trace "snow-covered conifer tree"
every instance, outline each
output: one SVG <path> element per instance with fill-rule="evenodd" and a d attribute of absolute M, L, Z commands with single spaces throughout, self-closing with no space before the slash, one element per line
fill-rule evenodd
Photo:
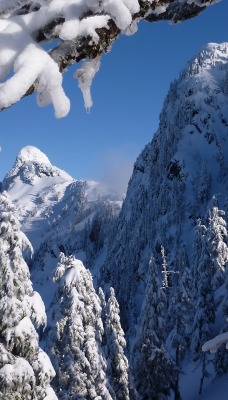
<path fill-rule="evenodd" d="M 192 331 L 191 346 L 192 353 L 195 360 L 201 359 L 202 363 L 202 372 L 199 392 L 201 393 L 203 386 L 204 379 L 209 376 L 208 362 L 208 355 L 201 352 L 202 345 L 212 337 L 212 330 L 215 319 L 216 306 L 214 296 L 214 291 L 211 283 L 213 278 L 213 273 L 210 261 L 210 254 L 208 251 L 208 247 L 207 228 L 198 221 L 198 225 L 196 227 L 195 243 L 194 245 L 195 253 L 193 258 L 194 262 L 193 266 L 194 270 L 194 293 L 193 297 L 195 312 Z"/>
<path fill-rule="evenodd" d="M 100 301 L 94 290 L 92 279 L 90 272 L 86 270 L 81 261 L 77 260 L 73 257 L 68 257 L 61 253 L 59 262 L 54 273 L 54 280 L 59 283 L 55 298 L 55 303 L 53 307 L 52 320 L 52 325 L 47 342 L 56 372 L 56 378 L 54 381 L 54 386 L 59 399 L 64 400 L 72 399 L 76 400 L 83 399 L 89 400 L 96 399 L 112 400 L 108 388 L 108 383 L 106 379 L 106 363 L 101 348 L 103 329 Z"/>
<path fill-rule="evenodd" d="M 228 275 L 226 274 L 227 278 L 225 283 L 222 289 L 222 302 L 223 316 L 224 322 L 223 320 L 223 325 L 219 333 L 222 337 L 222 335 L 227 335 L 227 336 L 226 340 L 220 342 L 219 344 L 219 340 L 217 346 L 217 351 L 215 357 L 215 368 L 218 376 L 222 376 L 224 374 L 228 373 L 228 350 L 227 352 L 228 346 Z"/>
<path fill-rule="evenodd" d="M 43 352 L 39 346 L 38 339 L 38 335 L 35 329 L 34 324 L 38 326 L 46 324 L 46 317 L 44 305 L 38 293 L 33 291 L 28 267 L 23 258 L 22 252 L 24 248 L 31 246 L 25 235 L 20 232 L 19 224 L 15 215 L 15 209 L 6 193 L 0 194 L 0 316 L 0 400 L 58 400 L 49 384 L 55 373 L 47 354 Z"/>
<path fill-rule="evenodd" d="M 196 225 L 194 231 L 193 247 L 192 266 L 192 298 L 195 306 L 197 299 L 197 297 L 198 283 L 200 279 L 200 272 L 198 268 L 199 263 L 202 253 L 205 249 L 205 241 L 206 240 L 202 241 L 202 236 L 205 236 L 207 231 L 206 226 L 202 224 L 201 218 L 196 221 Z"/>
<path fill-rule="evenodd" d="M 169 326 L 171 327 L 171 331 L 168 337 L 167 342 L 167 346 L 169 346 L 169 350 L 170 354 L 176 365 L 178 372 L 182 371 L 181 370 L 181 362 L 186 353 L 189 346 L 191 335 L 193 312 L 193 304 L 192 306 L 191 298 L 188 293 L 188 281 L 186 278 L 188 277 L 188 273 L 182 275 L 178 274 L 178 278 L 176 286 L 172 288 L 172 293 L 170 297 L 170 304 L 168 309 L 169 321 Z M 175 399 L 177 400 L 179 395 L 179 374 L 177 372 L 175 387 Z"/>
<path fill-rule="evenodd" d="M 180 335 L 183 339 L 179 338 L 182 343 L 179 348 L 179 355 L 176 354 L 175 358 L 177 363 L 181 358 L 181 354 L 186 347 L 191 329 L 193 313 L 192 296 L 192 273 L 189 266 L 188 256 L 184 245 L 180 244 L 176 254 L 175 264 L 172 271 L 169 271 L 170 277 L 170 287 L 168 313 L 168 319 L 169 321 L 168 328 L 171 333 L 170 337 L 176 342 L 178 336 Z M 173 346 L 176 348 L 177 344 Z"/>
<path fill-rule="evenodd" d="M 227 237 L 226 222 L 224 218 L 225 212 L 218 209 L 216 199 L 212 199 L 210 207 L 208 213 L 208 220 L 207 239 L 208 251 L 210 255 L 210 267 L 212 271 L 213 276 L 212 283 L 214 290 L 218 289 L 224 283 L 225 279 L 225 272 L 228 262 L 228 248 L 226 242 Z"/>
<path fill-rule="evenodd" d="M 114 290 L 111 286 L 110 291 L 110 296 L 107 303 L 106 310 L 105 325 L 106 347 L 106 354 L 108 366 L 107 372 L 110 383 L 115 394 L 115 398 L 118 400 L 130 400 L 129 393 L 128 370 L 129 369 L 128 362 L 123 350 L 126 345 L 126 342 L 124 337 L 124 333 L 121 327 L 120 319 L 120 315 L 119 305 L 115 296 Z"/>
<path fill-rule="evenodd" d="M 103 290 L 100 286 L 98 291 L 101 307 L 101 316 L 103 324 L 105 323 L 106 319 L 106 307 L 107 305 L 105 295 Z"/>
<path fill-rule="evenodd" d="M 202 349 L 205 352 L 209 351 L 212 353 L 216 353 L 214 361 L 216 374 L 220 376 L 227 374 L 228 370 L 228 320 L 227 315 L 228 317 L 228 278 L 224 286 L 225 294 L 223 302 L 224 324 L 219 334 L 215 337 L 203 344 Z"/>
<path fill-rule="evenodd" d="M 135 347 L 136 358 L 135 367 L 135 375 L 138 378 L 136 383 L 139 393 L 143 395 L 143 399 L 157 400 L 162 399 L 170 394 L 171 388 L 174 389 L 176 378 L 176 374 L 174 370 L 174 364 L 167 353 L 165 346 L 165 339 L 167 334 L 165 326 L 165 318 L 167 310 L 167 299 L 158 276 L 158 272 L 157 267 L 153 258 L 150 259 L 147 281 L 147 285 L 144 302 L 141 313 L 141 323 Z"/>
<path fill-rule="evenodd" d="M 201 347 L 211 336 L 211 331 L 215 316 L 215 309 L 214 292 L 211 283 L 213 275 L 212 270 L 210 267 L 210 255 L 207 250 L 207 232 L 205 226 L 198 224 L 196 228 L 198 235 L 196 235 L 196 242 L 200 241 L 200 247 L 195 245 L 195 249 L 200 250 L 200 251 L 195 258 L 194 270 L 195 314 L 193 325 L 193 331 L 191 345 L 192 350 L 195 354 L 199 354 Z"/>
<path fill-rule="evenodd" d="M 200 178 L 199 186 L 198 190 L 198 194 L 197 196 L 199 201 L 203 203 L 205 202 L 207 203 L 209 199 L 211 184 L 211 177 L 207 170 L 205 163 L 202 163 L 202 168 Z"/>
<path fill-rule="evenodd" d="M 228 250 L 226 242 L 227 235 L 226 224 L 224 217 L 225 213 L 221 210 L 219 210 L 216 197 L 213 197 L 209 205 L 207 221 L 207 226 L 203 225 L 198 220 L 194 244 L 193 266 L 194 278 L 194 299 L 195 315 L 193 325 L 193 330 L 191 344 L 191 348 L 194 354 L 195 359 L 202 359 L 202 374 L 200 388 L 201 393 L 204 380 L 209 374 L 207 354 L 201 352 L 201 348 L 203 344 L 212 338 L 213 334 L 212 330 L 215 319 L 215 315 L 221 300 L 224 304 L 224 299 L 219 299 L 216 305 L 214 295 L 215 291 L 224 285 L 225 281 L 226 271 L 228 259 Z M 227 357 L 224 353 L 224 347 L 219 350 L 219 356 L 216 356 L 217 370 L 222 370 L 226 369 Z M 220 356 L 223 350 L 223 357 Z"/>

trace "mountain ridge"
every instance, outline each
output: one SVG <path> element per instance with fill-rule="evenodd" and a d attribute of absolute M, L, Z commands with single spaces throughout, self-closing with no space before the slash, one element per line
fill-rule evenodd
<path fill-rule="evenodd" d="M 228 184 L 227 180 L 228 162 L 227 112 L 228 100 L 227 83 L 228 47 L 227 43 L 210 45 L 190 61 L 181 73 L 179 79 L 172 82 L 161 113 L 159 128 L 152 140 L 144 149 L 136 161 L 125 199 L 116 226 L 115 239 L 107 253 L 107 257 L 103 265 L 101 282 L 112 285 L 115 289 L 121 310 L 122 321 L 127 337 L 129 354 L 131 362 L 141 357 L 139 348 L 134 346 L 141 340 L 139 333 L 143 318 L 149 319 L 143 314 L 145 307 L 145 295 L 148 282 L 148 273 L 150 260 L 153 255 L 158 268 L 161 285 L 166 273 L 170 287 L 166 291 L 169 305 L 168 314 L 177 313 L 175 307 L 171 311 L 172 303 L 180 300 L 175 299 L 180 287 L 185 287 L 192 280 L 187 276 L 197 274 L 197 269 L 201 262 L 196 255 L 196 233 L 198 228 L 201 241 L 208 241 L 207 246 L 216 246 L 214 240 L 208 237 L 212 221 L 219 209 L 225 211 L 224 217 L 227 223 L 227 202 Z M 197 296 L 200 296 L 200 284 L 195 276 L 194 281 L 195 287 L 187 290 L 189 302 L 192 302 L 192 330 L 197 322 Z M 217 321 L 220 314 L 220 323 L 215 327 L 212 322 L 210 329 L 218 332 L 224 325 L 221 315 L 222 307 L 221 303 L 215 311 Z M 171 322 L 167 319 L 167 340 L 175 331 L 175 321 Z M 194 356 L 188 344 L 186 348 L 186 356 L 193 363 Z M 225 293 L 224 285 L 219 300 L 215 291 L 212 295 L 220 302 Z M 166 344 L 169 355 L 174 354 L 169 340 Z M 211 260 L 219 256 L 207 249 L 204 254 L 211 254 Z M 186 383 L 180 374 L 182 390 Z M 227 240 L 226 233 L 224 237 L 220 236 L 220 243 Z M 181 295 L 183 300 L 186 296 L 186 287 Z M 193 339 L 187 335 L 186 340 L 189 344 Z M 187 280 L 184 285 L 180 282 L 180 278 Z M 134 375 L 137 382 L 137 369 Z M 193 296 L 195 289 L 199 294 Z M 200 219 L 202 227 L 197 225 Z M 178 368 L 185 368 L 182 363 Z M 225 266 L 228 262 L 224 257 Z M 145 380 L 147 375 L 145 370 Z"/>
<path fill-rule="evenodd" d="M 19 178 L 22 182 L 34 185 L 36 184 L 35 180 L 37 177 L 41 178 L 46 176 L 49 177 L 53 177 L 58 176 L 63 178 L 61 179 L 72 181 L 73 179 L 64 171 L 56 167 L 52 166 L 47 156 L 37 148 L 33 146 L 24 146 L 19 152 L 16 158 L 15 164 L 12 168 L 6 175 L 3 180 L 3 190 L 9 190 L 12 186 Z"/>
<path fill-rule="evenodd" d="M 130 180 L 127 193 L 119 219 L 119 225 L 124 226 L 121 218 L 126 219 L 132 233 L 131 222 L 135 224 L 138 231 L 143 228 L 138 226 L 139 221 L 136 217 L 134 221 L 133 214 L 148 216 L 150 223 L 149 237 L 144 238 L 147 243 L 156 242 L 155 238 L 165 246 L 168 239 L 166 234 L 160 230 L 157 236 L 152 221 L 158 220 L 154 214 L 158 213 L 161 226 L 168 229 L 170 240 L 174 241 L 172 229 L 176 232 L 174 227 L 183 216 L 183 211 L 186 215 L 185 220 L 187 225 L 186 232 L 190 230 L 196 219 L 207 211 L 207 203 L 214 194 L 218 194 L 221 205 L 226 209 L 226 192 L 228 188 L 226 177 L 228 162 L 228 152 L 225 146 L 227 140 L 227 127 L 225 122 L 225 114 L 227 109 L 228 101 L 224 77 L 227 73 L 227 64 L 221 63 L 218 59 L 216 64 L 206 63 L 206 68 L 215 73 L 217 84 L 211 88 L 211 79 L 206 86 L 201 86 L 199 82 L 203 70 L 196 74 L 189 73 L 193 77 L 185 82 L 186 75 L 198 65 L 199 56 L 194 58 L 181 73 L 180 78 L 172 83 L 164 104 L 160 117 L 160 125 L 151 142 L 144 149 L 134 165 L 133 175 Z M 213 46 L 209 54 L 213 56 L 221 48 L 228 59 L 228 51 L 227 42 L 221 45 Z M 168 215 L 171 205 L 176 207 L 174 215 Z M 186 196 L 186 186 L 188 192 L 186 198 L 183 197 L 184 190 Z M 224 88 L 216 89 L 224 82 Z M 144 226 L 148 225 L 148 221 L 143 220 Z M 121 228 L 116 236 L 121 236 Z M 139 241 L 144 240 L 140 234 Z M 200 53 L 205 57 L 205 51 Z M 209 96 L 211 102 L 207 104 Z M 155 243 L 152 248 L 157 248 Z M 215 171 L 214 165 L 218 165 Z M 127 248 L 130 243 L 126 242 Z M 202 189 L 199 187 L 201 181 Z M 197 90 L 194 88 L 197 83 Z M 155 209 L 159 208 L 159 212 Z"/>

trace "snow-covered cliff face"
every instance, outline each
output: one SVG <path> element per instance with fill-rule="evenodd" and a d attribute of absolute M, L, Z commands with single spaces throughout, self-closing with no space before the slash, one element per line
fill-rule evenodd
<path fill-rule="evenodd" d="M 165 360 L 168 353 L 180 371 L 183 366 L 183 359 L 188 353 L 189 361 L 203 358 L 201 350 L 202 343 L 225 326 L 223 310 L 226 310 L 227 288 L 225 273 L 228 264 L 227 233 L 224 229 L 228 206 L 228 43 L 210 44 L 186 66 L 176 81 L 171 84 L 160 118 L 159 129 L 136 161 L 125 200 L 116 225 L 115 238 L 107 254 L 102 273 L 101 282 L 111 284 L 115 289 L 121 309 L 123 326 L 127 335 L 130 359 L 135 375 L 136 384 L 140 394 L 146 398 L 159 398 L 153 394 L 154 384 L 150 382 L 150 370 L 155 371 L 161 367 L 160 380 L 167 383 Z M 179 390 L 184 399 L 192 399 L 196 393 L 204 387 L 209 363 L 213 361 L 207 358 L 204 364 L 195 365 L 198 377 L 190 377 L 195 383 L 191 396 L 185 390 L 187 381 L 180 375 L 172 378 L 177 382 L 173 385 L 171 375 L 169 385 L 175 392 L 175 398 L 179 398 Z M 158 277 L 166 295 L 167 308 L 164 322 L 159 312 L 161 305 L 156 305 L 156 301 L 161 295 L 151 287 L 154 277 L 147 274 L 155 274 L 154 270 L 149 268 L 151 256 L 158 268 Z M 223 372 L 228 368 L 224 348 L 219 360 L 223 360 Z M 156 361 L 156 354 L 164 354 L 163 361 Z M 218 373 L 219 361 L 215 369 Z M 165 328 L 160 332 L 162 323 Z M 220 276 L 217 284 L 216 275 Z"/>
<path fill-rule="evenodd" d="M 197 219 L 205 217 L 209 201 L 213 195 L 217 196 L 219 207 L 227 211 L 228 181 L 228 43 L 220 44 L 210 44 L 196 57 L 190 62 L 180 75 L 179 79 L 171 84 L 160 118 L 159 128 L 152 141 L 144 149 L 135 164 L 133 173 L 119 218 L 114 242 L 107 257 L 103 279 L 114 286 L 120 303 L 126 329 L 134 332 L 137 325 L 147 280 L 147 272 L 150 258 L 152 254 L 162 266 L 161 246 L 164 247 L 169 271 L 178 271 L 184 253 L 191 265 L 194 230 Z"/>

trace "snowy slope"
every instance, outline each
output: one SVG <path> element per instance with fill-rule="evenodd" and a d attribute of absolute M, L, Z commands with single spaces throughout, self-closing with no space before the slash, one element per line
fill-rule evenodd
<path fill-rule="evenodd" d="M 227 210 L 228 179 L 227 181 L 228 164 L 228 90 L 227 83 L 228 43 L 219 45 L 211 44 L 189 63 L 182 72 L 179 79 L 172 83 L 161 114 L 159 128 L 152 141 L 145 148 L 135 163 L 133 174 L 129 183 L 127 194 L 120 215 L 116 234 L 117 238 L 109 252 L 108 262 L 110 270 L 114 268 L 117 254 L 119 262 L 117 276 L 113 276 L 113 283 L 118 284 L 121 271 L 127 266 L 128 273 L 137 274 L 140 282 L 143 278 L 147 268 L 144 256 L 148 261 L 149 255 L 152 251 L 158 252 L 158 248 L 162 244 L 170 255 L 170 265 L 175 257 L 175 252 L 180 243 L 184 243 L 190 255 L 192 251 L 193 228 L 198 217 L 204 217 L 209 201 L 213 195 L 217 195 L 220 208 Z M 128 299 L 129 293 L 129 275 L 124 277 L 126 285 L 117 289 L 121 297 Z M 201 191 L 204 183 L 208 177 L 208 188 L 205 188 L 205 197 Z M 205 172 L 205 180 L 201 180 Z"/>
<path fill-rule="evenodd" d="M 216 380 L 205 390 L 201 396 L 197 396 L 194 400 L 226 400 L 227 398 L 228 378 L 227 376 L 223 376 L 222 378 Z"/>
<path fill-rule="evenodd" d="M 213 43 L 209 45 L 187 65 L 180 75 L 179 79 L 171 84 L 160 118 L 159 128 L 152 141 L 145 148 L 136 161 L 124 203 L 119 217 L 115 235 L 116 239 L 111 246 L 104 264 L 103 281 L 114 286 L 121 308 L 123 321 L 130 346 L 130 356 L 133 361 L 137 356 L 131 349 L 140 326 L 140 314 L 146 286 L 149 261 L 152 253 L 161 271 L 162 260 L 161 255 L 161 246 L 164 247 L 170 279 L 179 273 L 184 264 L 192 269 L 193 241 L 197 219 L 201 218 L 204 222 L 211 197 L 216 195 L 219 208 L 226 212 L 226 219 L 228 214 L 228 181 L 227 177 L 228 167 L 228 42 L 218 45 Z M 217 315 L 219 322 L 211 333 L 216 334 L 223 327 L 222 317 Z M 193 400 L 198 387 L 194 389 L 188 400 Z M 184 378 L 183 387 L 188 383 Z M 219 295 L 227 293 L 224 291 Z"/>
<path fill-rule="evenodd" d="M 32 146 L 26 146 L 18 154 L 13 168 L 8 172 L 3 181 L 3 190 L 7 191 L 16 206 L 19 220 L 23 227 L 24 232 L 28 235 L 35 246 L 38 246 L 36 241 L 41 233 L 47 229 L 47 218 L 52 212 L 53 206 L 63 197 L 66 187 L 74 181 L 68 174 L 55 167 L 52 166 L 46 155 L 36 148 Z M 33 231 L 35 236 L 32 241 Z"/>
<path fill-rule="evenodd" d="M 105 186 L 93 181 L 77 181 L 64 171 L 52 165 L 47 156 L 38 149 L 32 146 L 25 146 L 18 154 L 13 168 L 8 172 L 3 181 L 2 189 L 7 191 L 17 208 L 18 216 L 20 222 L 23 230 L 29 238 L 36 249 L 39 246 L 41 239 L 47 231 L 50 231 L 50 226 L 55 220 L 55 225 L 58 225 L 59 214 L 63 213 L 66 214 L 66 210 L 74 201 L 76 195 L 80 196 L 80 190 L 84 191 L 85 200 L 88 204 L 97 202 L 98 199 L 117 198 L 114 194 L 109 193 Z M 66 218 L 61 218 L 61 225 L 66 224 Z M 68 224 L 72 217 L 72 215 L 68 215 Z"/>
<path fill-rule="evenodd" d="M 34 285 L 41 294 L 46 306 L 51 302 L 55 287 L 52 282 L 52 274 L 57 262 L 60 251 L 69 254 L 75 254 L 88 265 L 96 252 L 93 243 L 88 239 L 89 244 L 85 246 L 85 235 L 89 236 L 93 229 L 92 220 L 97 214 L 101 214 L 104 226 L 109 214 L 115 214 L 119 212 L 121 202 L 117 194 L 111 192 L 104 185 L 94 181 L 75 180 L 64 171 L 52 165 L 47 156 L 38 149 L 32 146 L 26 146 L 18 154 L 14 165 L 3 180 L 2 189 L 7 191 L 16 207 L 22 231 L 27 235 L 32 244 L 35 251 L 33 260 L 30 264 L 32 277 Z"/>

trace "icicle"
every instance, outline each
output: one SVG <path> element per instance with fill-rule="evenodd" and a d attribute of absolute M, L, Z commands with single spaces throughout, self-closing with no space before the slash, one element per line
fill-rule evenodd
<path fill-rule="evenodd" d="M 78 69 L 74 75 L 74 77 L 78 79 L 79 88 L 81 89 L 83 95 L 85 107 L 88 113 L 93 104 L 91 96 L 91 87 L 93 79 L 95 75 L 99 70 L 100 66 L 100 57 L 96 57 L 95 59 L 92 59 L 85 62 L 80 69 Z"/>

